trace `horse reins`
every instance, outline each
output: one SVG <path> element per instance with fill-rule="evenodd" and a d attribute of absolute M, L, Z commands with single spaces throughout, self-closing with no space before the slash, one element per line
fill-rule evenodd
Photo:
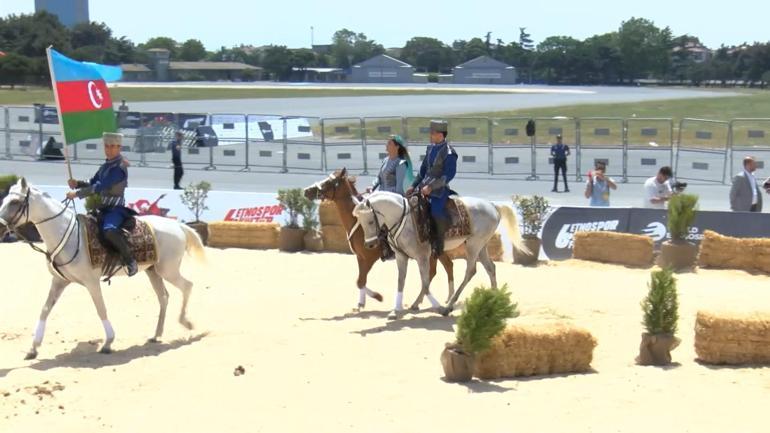
<path fill-rule="evenodd" d="M 44 219 L 38 222 L 31 221 L 29 217 L 29 204 L 30 190 L 28 189 L 23 201 L 22 205 L 10 221 L 6 221 L 0 217 L 0 223 L 4 224 L 8 231 L 12 231 L 15 235 L 26 243 L 35 251 L 44 254 L 49 263 L 61 279 L 68 280 L 64 276 L 59 268 L 71 264 L 78 257 L 80 250 L 80 223 L 77 217 L 77 213 L 74 207 L 74 201 L 67 198 L 62 201 L 63 207 L 60 212 L 50 217 Z M 71 203 L 74 212 L 67 229 L 59 242 L 53 252 L 49 252 L 40 248 L 22 234 L 17 227 L 23 216 L 29 222 L 37 226 L 56 219 L 64 214 Z M 55 263 L 56 257 L 61 253 L 76 227 L 78 232 L 77 241 L 77 245 L 75 253 L 67 262 L 60 264 Z M 13 191 L 7 195 L 14 194 L 20 196 L 22 195 Z"/>

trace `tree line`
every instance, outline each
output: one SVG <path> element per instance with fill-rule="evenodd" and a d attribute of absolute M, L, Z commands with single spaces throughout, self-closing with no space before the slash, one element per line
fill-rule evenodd
<path fill-rule="evenodd" d="M 691 35 L 674 36 L 668 27 L 661 28 L 645 18 L 632 18 L 621 23 L 618 30 L 580 40 L 567 36 L 548 36 L 536 45 L 526 28 L 518 28 L 518 40 L 506 42 L 487 33 L 483 37 L 453 41 L 450 45 L 431 37 L 412 37 L 403 47 L 387 49 L 364 34 L 345 29 L 335 32 L 329 45 L 315 50 L 306 48 L 292 49 L 282 45 L 222 47 L 215 51 L 207 51 L 200 40 L 177 41 L 170 37 L 158 36 L 138 44 L 125 37 L 116 37 L 105 23 L 82 23 L 69 30 L 55 16 L 45 12 L 10 16 L 0 19 L 0 50 L 6 54 L 0 57 L 0 84 L 46 84 L 49 80 L 45 49 L 49 44 L 74 59 L 107 64 L 133 63 L 148 64 L 147 49 L 167 48 L 173 61 L 232 61 L 262 67 L 273 80 L 290 80 L 294 68 L 331 67 L 344 69 L 379 54 L 389 54 L 414 66 L 419 73 L 450 73 L 454 66 L 482 55 L 488 56 L 516 67 L 521 81 L 552 84 L 627 84 L 643 79 L 669 83 L 700 85 L 707 83 L 726 85 L 740 81 L 747 85 L 764 87 L 770 80 L 770 42 L 724 46 L 712 51 L 697 53 L 701 46 L 699 39 Z"/>

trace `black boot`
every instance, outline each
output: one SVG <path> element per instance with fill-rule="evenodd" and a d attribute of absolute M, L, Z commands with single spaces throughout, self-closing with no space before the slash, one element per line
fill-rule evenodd
<path fill-rule="evenodd" d="M 126 268 L 127 273 L 129 277 L 134 275 L 138 272 L 138 267 L 136 262 L 131 254 L 129 246 L 127 241 L 121 233 L 117 230 L 109 230 L 104 233 L 104 236 L 120 255 L 121 261 Z"/>
<path fill-rule="evenodd" d="M 444 237 L 449 225 L 447 220 L 442 218 L 443 219 L 434 219 L 435 234 L 433 248 L 433 252 L 437 258 L 442 255 L 444 251 Z"/>

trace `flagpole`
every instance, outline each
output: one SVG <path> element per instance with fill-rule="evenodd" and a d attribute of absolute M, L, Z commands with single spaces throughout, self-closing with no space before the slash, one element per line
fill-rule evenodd
<path fill-rule="evenodd" d="M 46 49 L 48 63 L 54 97 L 57 110 L 57 114 L 62 135 L 63 149 L 63 155 L 64 155 L 67 168 L 68 180 L 74 179 L 72 172 L 71 164 L 68 151 L 67 142 L 63 124 L 61 107 L 60 104 L 56 87 L 56 81 L 54 71 L 52 64 L 50 51 L 53 46 L 48 46 Z"/>

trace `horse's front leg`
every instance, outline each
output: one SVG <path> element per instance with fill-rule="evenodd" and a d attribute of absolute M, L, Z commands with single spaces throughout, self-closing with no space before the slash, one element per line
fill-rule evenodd
<path fill-rule="evenodd" d="M 403 304 L 403 291 L 407 270 L 409 257 L 400 252 L 396 252 L 396 258 L 398 269 L 398 285 L 394 310 L 388 315 L 388 319 L 392 320 L 400 318 L 404 315 Z"/>
<path fill-rule="evenodd" d="M 419 310 L 419 306 L 422 301 L 424 296 L 427 296 L 432 305 L 432 309 L 436 310 L 442 306 L 433 296 L 430 292 L 429 288 L 431 280 L 431 261 L 430 256 L 424 256 L 417 259 L 421 277 L 421 292 L 417 299 L 410 309 L 415 310 Z"/>
<path fill-rule="evenodd" d="M 64 290 L 70 283 L 57 277 L 53 277 L 50 287 L 48 297 L 42 309 L 34 335 L 32 347 L 25 357 L 28 360 L 36 358 L 38 353 L 37 350 L 44 338 L 46 322 L 48 316 Z"/>
<path fill-rule="evenodd" d="M 114 331 L 109 320 L 108 320 L 106 308 L 103 297 L 99 281 L 97 280 L 86 285 L 94 303 L 95 307 L 104 327 L 105 333 L 105 342 L 100 351 L 100 353 L 107 354 L 111 353 L 111 345 L 115 337 Z"/>

